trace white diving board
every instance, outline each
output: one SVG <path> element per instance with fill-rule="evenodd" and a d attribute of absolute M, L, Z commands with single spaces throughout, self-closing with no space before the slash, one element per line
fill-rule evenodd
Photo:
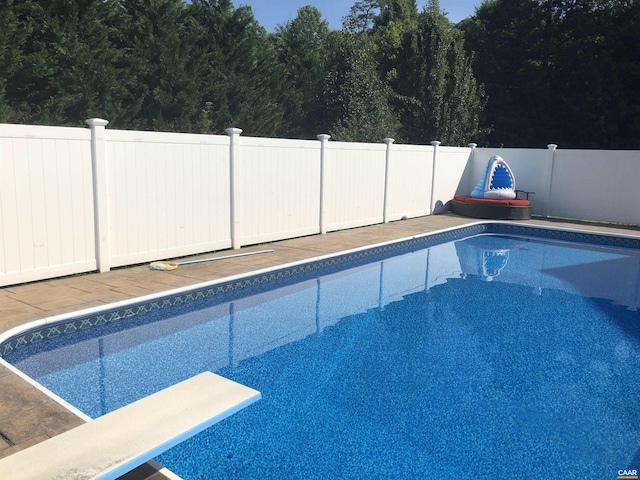
<path fill-rule="evenodd" d="M 165 451 L 260 399 L 260 392 L 212 373 L 205 372 L 196 376 L 130 404 L 117 410 L 0 460 L 0 479 L 14 480 L 53 479 L 65 480 L 70 479 L 116 479 Z"/>

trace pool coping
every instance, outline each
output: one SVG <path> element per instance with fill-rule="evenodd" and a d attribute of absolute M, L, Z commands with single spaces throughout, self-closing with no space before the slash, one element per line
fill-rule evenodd
<path fill-rule="evenodd" d="M 257 270 L 134 298 L 44 318 L 23 324 L 0 334 L 0 359 L 4 360 L 5 355 L 30 344 L 123 320 L 172 307 L 289 278 L 342 264 L 363 260 L 394 251 L 413 247 L 420 248 L 483 233 L 500 233 L 528 235 L 561 241 L 569 241 L 625 248 L 640 248 L 640 238 L 633 235 L 526 224 L 503 221 L 480 221 L 461 226 L 447 228 L 413 236 L 382 242 Z"/>

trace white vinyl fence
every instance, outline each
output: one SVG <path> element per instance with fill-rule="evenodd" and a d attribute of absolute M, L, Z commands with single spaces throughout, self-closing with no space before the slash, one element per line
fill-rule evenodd
<path fill-rule="evenodd" d="M 636 225 L 640 224 L 640 151 L 608 150 L 561 150 L 554 144 L 549 144 L 546 149 L 475 148 L 471 160 L 457 193 L 470 192 L 480 178 L 491 155 L 499 155 L 509 164 L 516 178 L 516 188 L 535 193 L 529 197 L 534 215 Z"/>
<path fill-rule="evenodd" d="M 0 125 L 0 285 L 5 285 L 96 269 L 93 174 L 90 150 L 90 131 L 83 129 L 48 127 L 28 127 L 17 125 Z"/>
<path fill-rule="evenodd" d="M 514 170 L 518 189 L 536 192 L 530 196 L 534 214 L 640 224 L 640 189 L 634 187 L 640 177 L 640 152 L 557 150 L 554 144 L 546 149 L 500 149 L 445 147 L 434 141 L 431 145 L 395 145 L 393 139 L 384 139 L 378 144 L 359 144 L 330 141 L 329 135 L 319 135 L 317 141 L 242 137 L 239 129 L 227 129 L 227 136 L 109 130 L 105 120 L 91 118 L 88 129 L 0 124 L 0 286 L 60 276 L 231 248 L 444 212 L 455 194 L 468 194 L 477 182 L 490 156 L 500 154 Z"/>
<path fill-rule="evenodd" d="M 230 203 L 229 162 L 229 140 L 225 137 L 204 135 L 164 134 L 160 135 L 149 132 L 108 131 L 106 146 L 107 170 L 106 179 L 110 258 L 109 266 L 113 267 L 150 261 L 160 258 L 174 257 L 231 247 L 229 215 Z"/>

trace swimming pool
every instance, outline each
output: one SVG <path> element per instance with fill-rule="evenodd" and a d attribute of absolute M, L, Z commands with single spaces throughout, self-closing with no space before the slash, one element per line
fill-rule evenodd
<path fill-rule="evenodd" d="M 56 326 L 43 326 L 0 345 L 0 355 L 90 416 L 97 416 L 207 369 L 262 391 L 263 400 L 161 456 L 159 461 L 185 478 L 615 478 L 617 470 L 638 466 L 639 402 L 632 386 L 640 368 L 638 314 L 640 258 L 638 240 L 502 224 L 484 224 L 421 237 L 213 284 L 105 312 L 95 312 Z"/>

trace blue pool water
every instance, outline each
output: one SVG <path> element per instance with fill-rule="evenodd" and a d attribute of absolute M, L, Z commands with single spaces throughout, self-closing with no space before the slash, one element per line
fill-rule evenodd
<path fill-rule="evenodd" d="M 296 283 L 290 281 L 243 291 L 166 309 L 31 345 L 4 356 L 7 360 L 93 418 L 208 369 L 261 391 L 262 400 L 160 456 L 157 460 L 185 479 L 266 478 L 316 479 L 343 478 L 496 479 L 501 478 L 554 479 L 615 479 L 619 469 L 640 468 L 640 400 L 635 382 L 640 376 L 640 252 L 634 249 L 561 242 L 545 238 L 479 235 L 400 254 L 366 264 L 304 276 Z"/>

